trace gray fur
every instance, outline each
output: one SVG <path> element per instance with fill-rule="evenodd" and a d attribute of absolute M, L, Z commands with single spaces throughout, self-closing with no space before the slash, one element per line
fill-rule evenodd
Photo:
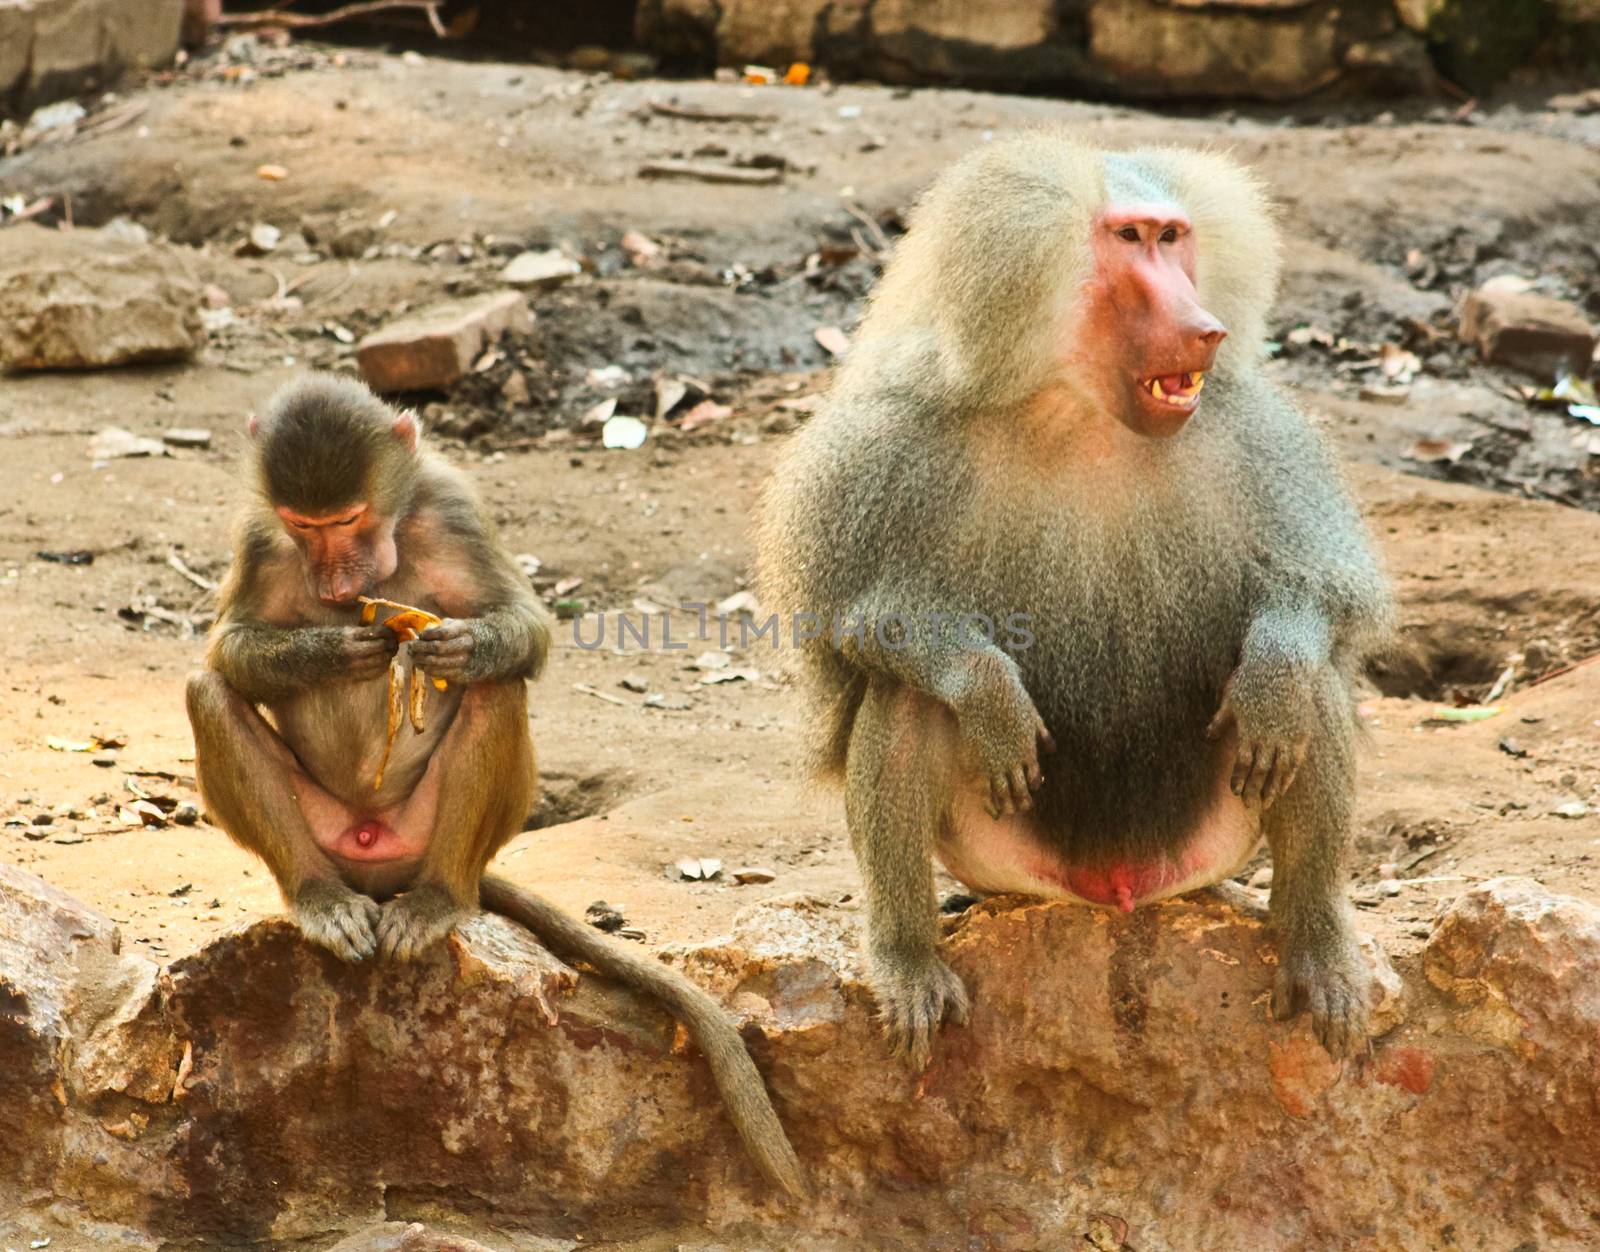
<path fill-rule="evenodd" d="M 929 858 L 959 781 L 949 775 L 973 760 L 1027 761 L 1032 708 L 1056 741 L 1032 801 L 1043 837 L 1071 864 L 1089 866 L 1177 851 L 1230 770 L 1238 792 L 1265 800 L 1263 827 L 1284 880 L 1272 904 L 1289 948 L 1282 997 L 1311 1004 L 1330 1048 L 1354 1048 L 1364 1010 L 1340 885 L 1353 779 L 1354 680 L 1393 626 L 1388 590 L 1363 526 L 1320 437 L 1259 372 L 1259 335 L 1276 272 L 1277 238 L 1255 183 L 1223 157 L 1160 150 L 1104 157 L 1057 135 L 997 142 L 941 179 L 920 205 L 829 398 L 786 450 L 763 501 L 759 542 L 762 603 L 782 613 L 834 618 L 1026 613 L 1034 644 L 1009 651 L 923 628 L 899 648 L 824 635 L 798 652 L 813 762 L 821 775 L 845 778 L 847 816 L 867 887 L 874 978 L 892 1037 L 917 1059 L 926 1056 L 925 1018 L 964 1012 L 964 998 L 942 991 L 930 920 Z M 1120 196 L 1178 202 L 1194 220 L 1201 302 L 1252 339 L 1219 353 L 1196 416 L 1174 438 L 1142 440 L 1116 482 L 1083 473 L 1033 485 L 986 476 L 980 454 L 1047 385 L 1081 396 L 1044 353 L 1069 324 L 1051 293 L 1076 291 L 1087 266 L 1084 231 L 1109 182 Z M 933 698 L 952 712 L 960 752 L 925 728 L 926 714 L 894 713 L 902 690 Z M 1225 707 L 1242 743 L 1239 765 L 1207 730 Z M 1109 413 L 1078 412 L 1083 422 L 1114 421 Z"/>

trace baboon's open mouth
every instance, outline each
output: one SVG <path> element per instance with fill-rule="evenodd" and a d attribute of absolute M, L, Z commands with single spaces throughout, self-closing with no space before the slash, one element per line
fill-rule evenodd
<path fill-rule="evenodd" d="M 1205 381 L 1204 371 L 1195 371 L 1162 376 L 1154 376 L 1144 380 L 1141 385 L 1158 401 L 1174 408 L 1185 410 L 1194 409 Z"/>

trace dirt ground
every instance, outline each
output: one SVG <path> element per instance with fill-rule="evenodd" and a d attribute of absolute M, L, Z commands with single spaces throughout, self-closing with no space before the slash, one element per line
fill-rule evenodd
<path fill-rule="evenodd" d="M 566 246 L 591 272 L 558 292 L 535 294 L 536 331 L 450 395 L 417 397 L 443 451 L 479 484 L 513 551 L 539 558 L 538 584 L 593 611 L 729 597 L 747 585 L 749 507 L 782 439 L 824 377 L 817 327 L 848 327 L 874 272 L 870 254 L 934 171 L 999 129 L 1067 122 L 1108 143 L 1223 143 L 1259 169 L 1282 204 L 1292 254 L 1273 331 L 1286 345 L 1271 367 L 1352 458 L 1352 479 L 1395 573 L 1412 659 L 1389 667 L 1364 710 L 1373 730 L 1352 862 L 1352 888 L 1366 923 L 1401 958 L 1419 943 L 1438 905 L 1484 877 L 1528 873 L 1555 890 L 1600 900 L 1600 667 L 1578 664 L 1600 649 L 1600 517 L 1552 500 L 1598 501 L 1586 429 L 1507 394 L 1519 380 L 1478 367 L 1443 331 L 1463 286 L 1506 271 L 1539 278 L 1552 293 L 1597 301 L 1600 120 L 1541 112 L 1533 102 L 1460 118 L 1427 103 L 1396 114 L 1168 116 L 1103 106 L 933 90 L 752 88 L 712 82 L 633 82 L 520 66 L 241 45 L 124 94 L 145 110 L 117 130 L 26 151 L 0 164 L 0 194 L 69 196 L 79 225 L 122 216 L 195 249 L 198 268 L 232 300 L 201 361 L 188 366 L 0 380 L 0 607 L 7 714 L 0 728 L 0 853 L 117 918 L 131 942 L 166 960 L 279 906 L 270 878 L 210 824 L 135 827 L 119 810 L 145 791 L 167 805 L 195 798 L 181 683 L 200 658 L 209 597 L 168 560 L 212 580 L 226 567 L 245 416 L 296 369 L 348 364 L 351 338 L 436 297 L 491 288 L 506 257 L 526 246 Z M 613 901 L 651 945 L 710 937 L 753 900 L 798 891 L 848 898 L 858 887 L 836 797 L 809 793 L 799 778 L 795 703 L 761 647 L 734 651 L 746 679 L 712 684 L 690 664 L 716 640 L 675 651 L 582 647 L 566 621 L 531 714 L 548 793 L 530 829 L 502 855 L 502 869 L 576 911 Z M 579 417 L 599 399 L 648 415 L 654 377 L 681 373 L 733 410 L 687 436 L 663 422 L 637 451 L 603 451 Z M 1425 367 L 1401 404 L 1362 399 L 1364 353 L 1289 344 L 1296 325 L 1366 345 L 1408 343 Z M 177 426 L 212 429 L 211 449 L 96 465 L 86 453 L 90 434 L 113 423 L 147 435 Z M 781 166 L 775 185 L 715 186 L 641 179 L 641 162 L 696 155 Z M 1404 454 L 1421 437 L 1473 444 L 1455 469 L 1419 465 Z M 1439 709 L 1482 698 L 1509 669 L 1497 716 L 1465 724 L 1440 719 Z M 768 115 L 755 123 L 665 117 L 652 102 Z M 234 255 L 254 222 L 279 226 L 286 241 L 261 259 Z M 618 240 L 632 229 L 663 245 L 663 266 L 631 266 Z M 686 855 L 721 858 L 720 881 L 684 882 L 673 863 Z M 512 406 L 497 389 L 514 367 L 530 386 L 528 402 Z M 331 256 L 327 239 L 354 227 L 360 256 Z M 54 564 L 38 552 L 91 551 L 92 565 Z M 731 869 L 769 868 L 772 882 L 736 886 Z M 50 747 L 97 737 L 124 745 L 82 752 Z"/>

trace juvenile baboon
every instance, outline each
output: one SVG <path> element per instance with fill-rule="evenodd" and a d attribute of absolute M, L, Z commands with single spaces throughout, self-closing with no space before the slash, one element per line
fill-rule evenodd
<path fill-rule="evenodd" d="M 687 1024 L 705 1055 L 739 1132 L 765 1175 L 791 1194 L 801 1190 L 800 1169 L 753 1062 L 720 1006 L 681 975 L 572 919 L 541 899 L 484 871 L 497 850 L 521 829 L 537 788 L 524 685 L 542 669 L 550 643 L 550 618 L 501 543 L 465 477 L 422 448 L 415 418 L 392 410 L 355 381 L 311 375 L 281 389 L 251 428 L 256 496 L 245 510 L 203 670 L 187 684 L 198 782 L 212 816 L 235 840 L 267 862 L 302 933 L 344 959 L 417 956 L 480 906 L 524 924 L 556 952 L 661 999 Z M 417 691 L 429 701 L 420 725 L 392 717 L 387 672 L 398 643 L 382 622 L 360 625 L 362 595 L 415 606 L 445 619 L 409 644 L 411 663 L 445 687 Z"/>
<path fill-rule="evenodd" d="M 1273 1005 L 1280 1019 L 1309 1008 L 1318 1038 L 1335 1057 L 1365 1049 L 1369 972 L 1358 952 L 1341 886 L 1353 791 L 1354 685 L 1365 658 L 1390 632 L 1391 600 L 1362 524 L 1319 437 L 1258 368 L 1280 254 L 1277 234 L 1256 180 L 1222 154 L 1162 148 L 1106 153 L 1061 134 L 1035 133 L 990 144 L 941 176 L 918 205 L 825 402 L 785 452 L 763 500 L 759 539 L 762 598 L 799 642 L 817 769 L 843 781 L 847 822 L 866 888 L 871 979 L 892 1043 L 921 1066 L 941 1021 L 966 1016 L 966 989 L 938 956 L 932 855 L 974 890 L 1066 897 L 1122 909 L 1217 883 L 1238 871 L 1265 837 L 1275 865 L 1270 907 L 1280 951 Z"/>

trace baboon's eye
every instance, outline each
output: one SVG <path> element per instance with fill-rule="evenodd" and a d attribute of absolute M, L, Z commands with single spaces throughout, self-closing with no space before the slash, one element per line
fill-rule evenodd
<path fill-rule="evenodd" d="M 1160 242 L 1165 243 L 1174 243 L 1178 237 L 1178 233 L 1175 227 L 1168 227 L 1160 234 Z"/>
<path fill-rule="evenodd" d="M 1135 243 L 1139 242 L 1139 233 L 1136 227 L 1129 225 L 1117 231 L 1118 236 L 1124 240 L 1130 242 Z"/>

